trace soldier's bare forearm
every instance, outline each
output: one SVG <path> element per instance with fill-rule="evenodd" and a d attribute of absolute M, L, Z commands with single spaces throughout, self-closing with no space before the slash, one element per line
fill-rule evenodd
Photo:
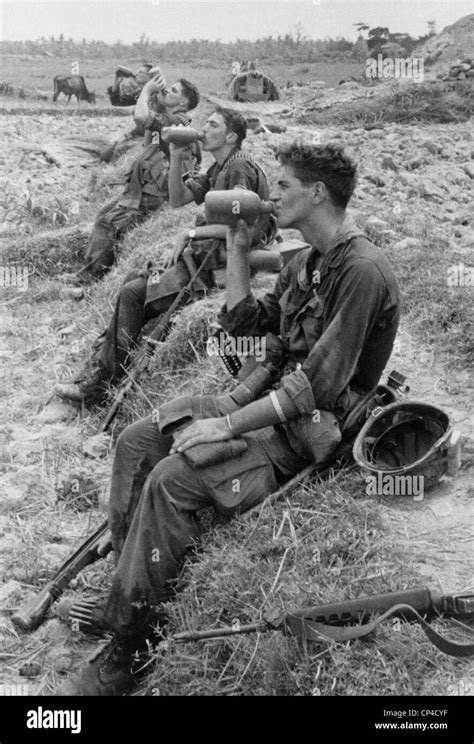
<path fill-rule="evenodd" d="M 227 248 L 226 289 L 226 303 L 228 312 L 234 307 L 250 293 L 250 284 L 249 255 L 246 250 L 238 247 L 230 247 L 228 241 Z"/>
<path fill-rule="evenodd" d="M 150 104 L 150 99 L 152 94 L 149 88 L 145 85 L 142 90 L 135 106 L 134 115 L 134 120 L 136 125 L 144 129 L 151 125 L 153 118 L 153 113 Z"/>
<path fill-rule="evenodd" d="M 195 228 L 196 235 L 195 236 L 196 239 L 218 239 L 225 240 L 227 230 L 226 226 L 220 225 L 214 225 L 205 225 L 199 226 Z"/>
<path fill-rule="evenodd" d="M 298 410 L 290 399 L 286 400 L 283 408 L 280 402 L 273 393 L 250 403 L 237 411 L 230 413 L 228 419 L 232 434 L 236 436 L 268 426 L 272 426 L 283 423 L 299 414 Z"/>
<path fill-rule="evenodd" d="M 194 201 L 194 196 L 191 190 L 186 187 L 182 179 L 182 149 L 177 148 L 171 143 L 170 150 L 170 163 L 168 177 L 169 203 L 171 207 L 179 207 Z"/>

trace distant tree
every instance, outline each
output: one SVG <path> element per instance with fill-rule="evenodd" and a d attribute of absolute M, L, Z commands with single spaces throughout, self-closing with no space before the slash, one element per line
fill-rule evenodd
<path fill-rule="evenodd" d="M 436 19 L 432 19 L 427 22 L 428 28 L 428 37 L 432 37 L 432 36 L 436 35 L 437 31 L 436 30 Z"/>
<path fill-rule="evenodd" d="M 301 45 L 301 43 L 307 39 L 306 35 L 304 33 L 304 28 L 302 22 L 298 22 L 295 28 L 295 42 L 297 46 Z"/>
<path fill-rule="evenodd" d="M 276 62 L 286 64 L 317 61 L 325 57 L 334 58 L 348 57 L 354 48 L 353 43 L 343 38 L 313 40 L 305 36 L 303 24 L 298 24 L 292 33 L 276 37 L 268 36 L 252 41 L 240 39 L 230 43 L 224 43 L 220 40 L 192 39 L 188 41 L 172 41 L 160 43 L 142 34 L 138 41 L 128 45 L 118 41 L 113 44 L 107 44 L 102 41 L 82 39 L 78 43 L 70 38 L 66 40 L 63 34 L 58 38 L 54 36 L 40 38 L 35 41 L 0 41 L 0 54 L 19 54 L 26 53 L 68 57 L 75 59 L 99 58 L 104 59 L 137 58 L 158 61 L 166 59 L 170 63 L 198 62 L 202 61 L 214 63 L 216 67 L 238 60 L 260 59 L 262 66 Z"/>
<path fill-rule="evenodd" d="M 359 61 L 363 61 L 367 59 L 370 54 L 367 43 L 361 33 L 360 33 L 353 47 L 352 52 L 352 57 Z"/>
<path fill-rule="evenodd" d="M 359 33 L 360 34 L 364 31 L 368 31 L 370 27 L 369 26 L 369 25 L 363 22 L 358 22 L 352 25 L 354 25 L 355 26 Z"/>
<path fill-rule="evenodd" d="M 368 30 L 368 44 L 369 50 L 373 53 L 377 54 L 379 50 L 382 45 L 388 43 L 390 34 L 388 27 L 376 27 Z"/>

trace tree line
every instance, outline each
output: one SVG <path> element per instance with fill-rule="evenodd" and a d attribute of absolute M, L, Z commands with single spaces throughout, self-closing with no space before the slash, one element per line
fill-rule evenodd
<path fill-rule="evenodd" d="M 118 41 L 112 44 L 94 40 L 75 41 L 71 38 L 66 39 L 62 33 L 59 37 L 42 37 L 34 41 L 0 41 L 0 54 L 37 55 L 80 59 L 95 58 L 111 58 L 122 59 L 135 57 L 145 60 L 156 60 L 165 59 L 169 62 L 212 64 L 230 63 L 235 60 L 254 59 L 261 61 L 289 63 L 315 62 L 325 58 L 333 58 L 350 57 L 354 46 L 353 42 L 341 37 L 318 40 L 308 39 L 302 32 L 301 26 L 297 26 L 295 32 L 276 36 L 269 36 L 253 41 L 239 39 L 225 43 L 219 40 L 194 39 L 183 41 L 170 41 L 162 43 L 152 40 L 143 33 L 137 42 L 128 44 Z M 403 37 L 403 46 L 409 52 L 418 44 L 426 40 L 431 34 L 414 39 L 407 34 L 392 35 L 388 29 L 369 29 L 369 49 L 384 40 L 388 40 L 395 36 Z M 365 24 L 358 24 L 365 30 Z"/>

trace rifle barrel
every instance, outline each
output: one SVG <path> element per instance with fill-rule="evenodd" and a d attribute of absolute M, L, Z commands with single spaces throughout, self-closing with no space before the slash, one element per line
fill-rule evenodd
<path fill-rule="evenodd" d="M 230 626 L 218 629 L 213 629 L 202 631 L 186 631 L 175 634 L 170 638 L 175 641 L 180 642 L 210 639 L 242 634 L 246 634 L 256 632 L 263 632 L 269 629 L 268 623 L 261 621 L 249 624 Z"/>

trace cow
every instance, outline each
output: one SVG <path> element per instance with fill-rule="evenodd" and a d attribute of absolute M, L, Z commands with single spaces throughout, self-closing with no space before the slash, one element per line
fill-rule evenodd
<path fill-rule="evenodd" d="M 77 75 L 67 76 L 61 75 L 54 78 L 54 89 L 53 102 L 56 102 L 60 93 L 62 93 L 68 97 L 68 103 L 70 102 L 72 94 L 76 96 L 78 102 L 81 100 L 85 100 L 92 104 L 96 102 L 95 92 L 89 92 L 85 83 L 84 77 L 81 75 Z"/>

